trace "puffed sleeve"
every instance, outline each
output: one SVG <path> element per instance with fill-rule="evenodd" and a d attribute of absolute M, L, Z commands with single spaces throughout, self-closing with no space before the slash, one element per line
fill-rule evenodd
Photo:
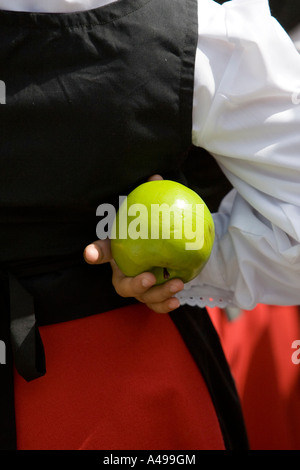
<path fill-rule="evenodd" d="M 215 159 L 234 188 L 222 202 L 218 212 L 213 215 L 216 228 L 216 240 L 211 257 L 205 268 L 196 279 L 187 284 L 180 296 L 181 303 L 204 305 L 236 306 L 245 309 L 252 309 L 258 303 L 285 305 L 300 305 L 300 56 L 288 35 L 271 15 L 267 0 L 233 0 L 220 5 L 210 0 L 198 0 L 199 35 L 195 69 L 195 78 L 193 124 L 193 143 L 206 149 Z"/>

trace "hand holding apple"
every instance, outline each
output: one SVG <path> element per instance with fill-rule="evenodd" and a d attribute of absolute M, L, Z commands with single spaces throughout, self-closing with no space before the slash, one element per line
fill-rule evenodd
<path fill-rule="evenodd" d="M 109 262 L 112 269 L 112 283 L 117 293 L 124 298 L 133 297 L 145 304 L 152 310 L 157 313 L 167 313 L 174 310 L 180 306 L 180 301 L 173 295 L 184 288 L 183 282 L 179 279 L 173 279 L 160 286 L 155 286 L 156 279 L 152 272 L 146 272 L 134 277 L 128 277 L 124 275 L 112 258 L 109 239 L 97 240 L 86 247 L 84 251 L 84 258 L 88 264 L 96 265 Z"/>
<path fill-rule="evenodd" d="M 112 269 L 112 282 L 117 293 L 123 297 L 134 297 L 141 302 L 146 304 L 150 309 L 157 313 L 167 313 L 174 310 L 179 307 L 180 303 L 174 295 L 185 287 L 181 279 L 173 279 L 166 281 L 161 285 L 156 285 L 156 279 L 153 273 L 149 272 L 145 272 L 133 277 L 128 277 L 123 274 L 112 257 L 111 250 L 111 243 L 109 239 L 104 240 L 96 240 L 85 248 L 84 253 L 84 257 L 87 263 L 92 264 L 100 264 L 110 262 Z M 148 181 L 163 180 L 159 175 L 154 175 Z"/>

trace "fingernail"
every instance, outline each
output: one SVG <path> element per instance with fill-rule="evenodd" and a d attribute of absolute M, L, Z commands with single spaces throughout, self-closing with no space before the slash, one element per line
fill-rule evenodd
<path fill-rule="evenodd" d="M 176 298 L 172 298 L 168 303 L 169 308 L 171 309 L 175 309 L 179 307 L 180 305 L 180 303 L 178 299 Z"/>
<path fill-rule="evenodd" d="M 180 287 L 177 285 L 173 285 L 175 284 L 171 285 L 169 289 L 171 293 L 176 293 L 180 291 L 181 289 L 182 291 L 181 287 Z"/>
<path fill-rule="evenodd" d="M 99 258 L 99 252 L 95 246 L 94 245 L 90 245 L 87 247 L 86 254 L 87 256 L 89 261 L 92 262 L 96 262 Z"/>

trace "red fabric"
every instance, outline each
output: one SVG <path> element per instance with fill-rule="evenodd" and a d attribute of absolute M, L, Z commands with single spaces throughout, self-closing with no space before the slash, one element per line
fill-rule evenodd
<path fill-rule="evenodd" d="M 46 352 L 47 372 L 45 376 L 27 384 L 19 375 L 15 374 L 15 385 L 18 449 L 51 449 L 162 450 L 223 449 L 224 445 L 217 418 L 206 386 L 180 335 L 169 316 L 155 314 L 144 306 L 136 306 L 113 311 L 82 319 L 40 328 Z"/>
<path fill-rule="evenodd" d="M 300 364 L 294 364 L 292 360 L 293 349 L 291 344 L 296 340 L 300 340 L 300 316 L 298 307 L 283 307 L 258 305 L 253 311 L 243 311 L 241 316 L 231 323 L 227 320 L 224 311 L 217 309 L 208 309 L 212 320 L 220 336 L 224 351 L 236 382 L 242 405 L 251 448 L 255 450 L 300 450 Z"/>

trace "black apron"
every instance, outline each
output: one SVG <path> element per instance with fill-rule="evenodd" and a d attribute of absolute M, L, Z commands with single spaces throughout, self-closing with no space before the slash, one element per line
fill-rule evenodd
<path fill-rule="evenodd" d="M 120 307 L 134 301 L 117 296 L 111 284 L 110 265 L 90 266 L 85 263 L 82 255 L 84 247 L 95 239 L 96 209 L 103 202 L 117 205 L 119 195 L 125 195 L 153 174 L 179 180 L 181 166 L 191 141 L 194 64 L 197 39 L 197 5 L 195 0 L 123 0 L 94 10 L 65 14 L 49 14 L 0 11 L 0 79 L 6 83 L 6 104 L 0 106 L 0 162 L 0 246 L 1 339 L 7 343 L 7 365 L 1 368 L 1 448 L 15 448 L 15 436 L 13 402 L 13 363 L 25 380 L 32 380 L 46 373 L 45 355 L 37 326 L 70 320 Z M 171 315 L 205 378 L 217 412 L 227 448 L 247 448 L 247 440 L 236 390 L 217 336 L 205 309 L 200 314 L 198 309 L 182 307 Z"/>

